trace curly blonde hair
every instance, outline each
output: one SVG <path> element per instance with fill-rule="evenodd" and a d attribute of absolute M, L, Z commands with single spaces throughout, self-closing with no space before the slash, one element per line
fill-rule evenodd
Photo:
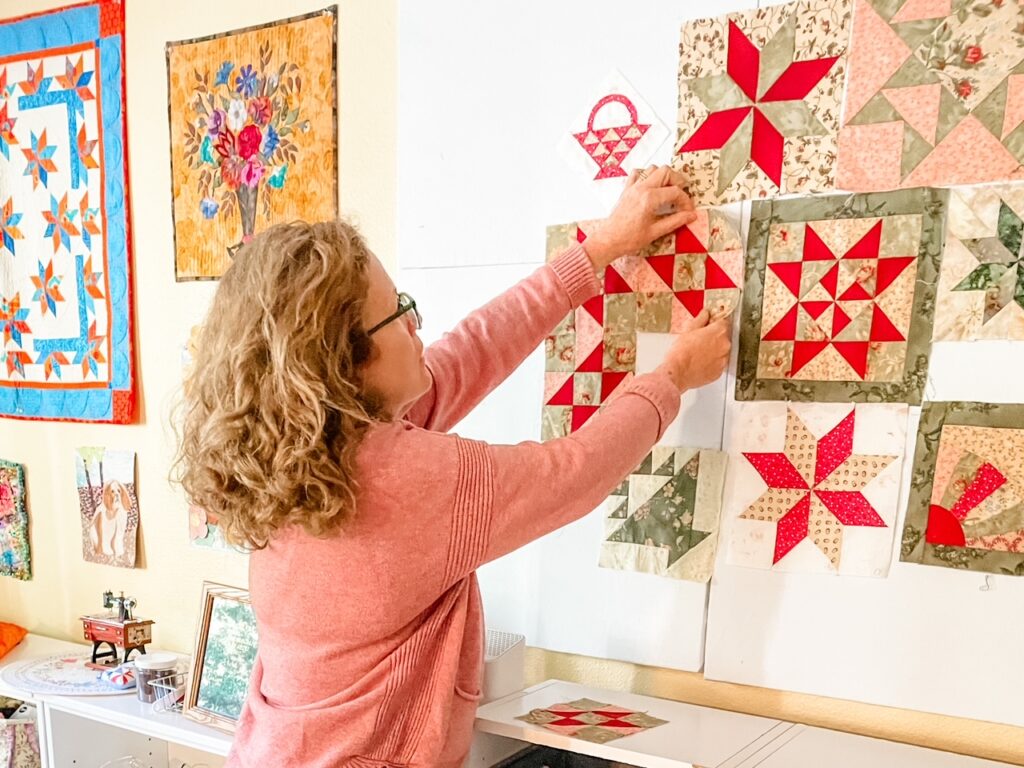
<path fill-rule="evenodd" d="M 295 524 L 316 537 L 335 532 L 352 516 L 356 501 L 355 452 L 368 426 L 381 416 L 380 404 L 360 387 L 359 369 L 371 354 L 371 344 L 362 327 L 370 253 L 360 234 L 350 224 L 334 221 L 312 224 L 298 222 L 270 227 L 241 248 L 219 285 L 201 334 L 185 394 L 181 443 L 175 467 L 176 476 L 192 502 L 217 519 L 228 542 L 256 549 L 265 547 L 276 530 Z"/>

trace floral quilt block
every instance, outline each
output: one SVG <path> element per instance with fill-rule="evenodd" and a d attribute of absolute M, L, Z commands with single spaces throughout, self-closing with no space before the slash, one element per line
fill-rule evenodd
<path fill-rule="evenodd" d="M 1024 10 L 1018 2 L 959 0 L 856 0 L 844 122 L 839 141 L 838 183 L 841 188 L 858 191 L 979 183 L 1024 178 Z"/>
<path fill-rule="evenodd" d="M 645 713 L 588 699 L 581 699 L 572 702 L 556 704 L 549 707 L 534 710 L 516 719 L 571 738 L 601 744 L 648 730 L 668 722 Z"/>
<path fill-rule="evenodd" d="M 961 402 L 938 402 L 925 404 L 920 422 L 912 483 L 902 542 L 901 559 L 908 562 L 1013 575 L 1024 575 L 1024 406 Z"/>
<path fill-rule="evenodd" d="M 716 18 L 688 21 L 682 26 L 678 77 L 679 99 L 676 164 L 691 179 L 698 204 L 709 204 L 835 189 L 834 171 L 852 11 L 851 0 L 800 0 Z"/>
<path fill-rule="evenodd" d="M 741 404 L 732 427 L 729 451 L 727 562 L 736 565 L 774 570 L 882 577 L 889 571 L 909 410 L 905 404 L 836 404 L 768 402 Z"/>
<path fill-rule="evenodd" d="M 719 451 L 655 446 L 645 459 L 610 496 L 599 563 L 602 567 L 646 573 L 672 578 L 706 582 L 710 579 L 715 557 L 727 456 Z"/>
<path fill-rule="evenodd" d="M 278 222 L 327 220 L 337 217 L 336 79 L 337 6 L 322 11 L 202 38 L 167 43 L 167 51 L 176 279 L 217 279 L 227 270 L 237 249 L 258 231 Z"/>
<path fill-rule="evenodd" d="M 135 418 L 130 271 L 131 249 L 125 115 L 124 22 L 122 2 L 100 0 L 0 22 L 0 351 L 0 414 L 23 418 L 128 423 Z"/>
<path fill-rule="evenodd" d="M 29 542 L 29 521 L 26 502 L 26 489 L 23 465 L 0 460 L 0 575 L 10 576 L 22 580 L 29 580 L 31 576 L 31 564 Z"/>
<path fill-rule="evenodd" d="M 725 216 L 717 210 L 700 210 L 696 221 L 659 240 L 642 253 L 621 258 L 605 269 L 602 295 L 595 296 L 566 317 L 546 339 L 542 432 L 543 440 L 563 436 L 577 430 L 636 373 L 637 333 L 674 333 L 706 307 L 715 316 L 727 314 L 737 305 L 742 281 L 743 258 L 741 238 Z M 586 221 L 547 228 L 548 261 L 574 243 L 584 242 L 598 222 Z"/>
<path fill-rule="evenodd" d="M 951 189 L 945 245 L 937 293 L 934 335 L 935 340 L 960 341 L 991 339 L 1024 340 L 1024 199 L 1024 184 Z"/>
<path fill-rule="evenodd" d="M 882 194 L 827 197 L 753 203 L 751 219 L 737 377 L 737 400 L 772 399 L 854 402 L 893 401 L 920 404 L 929 363 L 937 276 L 941 252 L 946 192 L 924 189 Z"/>

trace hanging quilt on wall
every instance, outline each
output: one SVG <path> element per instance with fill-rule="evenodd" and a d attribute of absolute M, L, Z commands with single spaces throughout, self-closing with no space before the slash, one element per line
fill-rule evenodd
<path fill-rule="evenodd" d="M 713 569 L 716 549 L 727 455 L 719 451 L 655 446 L 644 460 L 609 497 L 599 564 L 603 567 L 647 573 L 679 579 L 707 582 Z"/>
<path fill-rule="evenodd" d="M 586 178 L 596 182 L 595 189 L 606 202 L 613 205 L 623 190 L 628 173 L 635 168 L 643 168 L 668 137 L 669 131 L 650 106 L 620 72 L 613 70 L 590 96 L 583 111 L 578 114 L 559 142 L 558 150 L 567 163 Z"/>
<path fill-rule="evenodd" d="M 644 253 L 620 258 L 604 270 L 604 291 L 567 316 L 546 340 L 545 384 L 543 404 L 542 439 L 561 437 L 579 428 L 630 379 L 635 372 L 637 333 L 677 333 L 684 323 L 707 307 L 714 317 L 726 314 L 737 305 L 742 275 L 742 246 L 738 233 L 720 211 L 699 209 L 697 221 L 652 244 Z M 573 243 L 583 242 L 598 222 L 583 222 L 547 228 L 547 256 L 549 261 Z"/>
<path fill-rule="evenodd" d="M 930 355 L 935 286 L 940 258 L 946 201 L 945 191 L 922 189 L 880 194 L 755 202 L 752 207 L 738 364 L 736 397 L 740 400 L 761 399 L 837 402 L 893 401 L 920 404 Z"/>
<path fill-rule="evenodd" d="M 1024 9 L 1015 0 L 980 2 L 972 0 L 856 0 L 844 122 L 839 141 L 838 184 L 841 188 L 862 191 L 934 185 L 965 184 L 1024 178 Z"/>
<path fill-rule="evenodd" d="M 79 503 L 83 556 L 86 561 L 107 565 L 134 568 L 136 564 L 137 533 L 140 519 L 135 479 L 135 452 L 94 447 L 77 449 L 75 457 L 77 487 Z"/>
<path fill-rule="evenodd" d="M 727 561 L 731 564 L 765 569 L 882 577 L 889 572 L 909 406 L 892 404 L 834 404 L 767 402 L 740 404 L 731 432 L 729 484 Z"/>
<path fill-rule="evenodd" d="M 0 575 L 10 576 L 22 580 L 29 580 L 31 576 L 31 565 L 29 543 L 29 524 L 26 500 L 26 491 L 23 465 L 0 460 Z"/>
<path fill-rule="evenodd" d="M 835 189 L 834 171 L 852 6 L 851 0 L 800 0 L 790 3 L 734 13 L 724 17 L 689 21 L 682 26 L 678 78 L 679 95 L 677 165 L 692 180 L 696 203 L 709 205 L 752 198 Z"/>
<path fill-rule="evenodd" d="M 177 280 L 219 278 L 230 265 L 235 251 L 258 231 L 278 222 L 330 220 L 338 216 L 336 128 L 336 49 L 337 5 L 322 11 L 217 35 L 167 44 L 174 230 Z"/>
<path fill-rule="evenodd" d="M 29 418 L 126 423 L 134 419 L 130 251 L 125 113 L 123 6 L 114 0 L 105 0 L 0 22 L 0 393 L 0 414 Z"/>
<path fill-rule="evenodd" d="M 1024 340 L 1024 202 L 1024 183 L 995 186 L 951 189 L 945 244 L 936 299 L 934 339 L 954 341 L 988 339 Z"/>
<path fill-rule="evenodd" d="M 910 496 L 902 540 L 901 561 L 1012 575 L 1024 575 L 1024 406 L 960 402 L 925 403 L 920 422 Z"/>

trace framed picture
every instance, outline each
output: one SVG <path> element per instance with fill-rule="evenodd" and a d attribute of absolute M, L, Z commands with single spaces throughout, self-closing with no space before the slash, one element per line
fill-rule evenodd
<path fill-rule="evenodd" d="M 183 708 L 183 714 L 190 719 L 229 731 L 233 731 L 240 715 L 247 693 L 258 644 L 255 618 L 250 602 L 248 591 L 204 581 L 200 614 Z"/>

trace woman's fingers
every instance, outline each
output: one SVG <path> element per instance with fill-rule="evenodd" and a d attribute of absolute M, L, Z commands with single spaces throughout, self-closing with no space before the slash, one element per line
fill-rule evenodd
<path fill-rule="evenodd" d="M 644 172 L 639 169 L 635 169 L 630 172 L 627 178 L 625 186 L 627 189 L 633 186 L 644 178 Z"/>
<path fill-rule="evenodd" d="M 651 232 L 655 240 L 673 232 L 678 229 L 695 221 L 697 217 L 697 212 L 690 210 L 682 210 L 675 213 L 663 216 L 652 224 Z"/>

